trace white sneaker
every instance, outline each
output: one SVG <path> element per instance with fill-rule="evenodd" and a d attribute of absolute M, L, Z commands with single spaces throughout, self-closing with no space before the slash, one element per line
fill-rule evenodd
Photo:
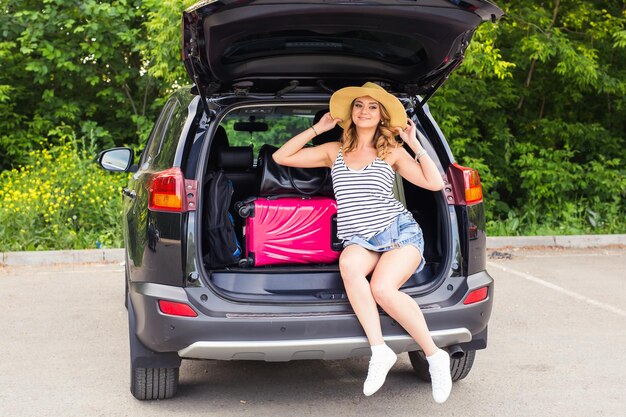
<path fill-rule="evenodd" d="M 448 398 L 450 394 L 452 386 L 450 367 L 450 359 L 449 355 L 446 351 L 439 349 L 436 353 L 431 356 L 427 357 L 429 364 L 429 372 L 431 376 L 433 399 L 439 404 L 444 403 Z"/>
<path fill-rule="evenodd" d="M 374 354 L 373 353 L 369 363 L 368 375 L 364 383 L 363 390 L 364 395 L 370 396 L 379 390 L 384 383 L 387 375 L 389 371 L 395 363 L 397 359 L 397 356 L 393 350 L 385 345 L 383 345 L 384 347 Z"/>

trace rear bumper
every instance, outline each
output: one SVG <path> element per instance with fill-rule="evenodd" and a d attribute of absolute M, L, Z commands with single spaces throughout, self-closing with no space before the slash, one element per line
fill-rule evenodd
<path fill-rule="evenodd" d="M 228 306 L 228 301 L 215 299 L 204 302 L 211 304 L 212 310 L 198 308 L 196 295 L 183 288 L 156 284 L 141 283 L 130 285 L 130 296 L 135 316 L 135 334 L 142 345 L 153 352 L 176 353 L 180 358 L 234 360 L 287 361 L 301 359 L 341 359 L 370 354 L 369 346 L 360 324 L 348 306 L 335 303 L 315 306 L 272 305 L 264 306 L 265 313 L 251 311 L 257 306 L 239 305 L 240 313 L 218 313 Z M 422 305 L 428 296 L 416 299 L 420 304 L 435 343 L 441 348 L 459 344 L 466 349 L 480 349 L 486 346 L 488 320 L 491 313 L 493 298 L 493 279 L 484 271 L 466 278 L 462 293 L 486 286 L 490 288 L 488 299 L 469 305 L 463 305 L 463 297 L 456 300 L 449 305 Z M 391 348 L 398 352 L 419 350 L 418 344 L 389 316 L 381 314 L 381 323 L 385 339 Z M 160 299 L 183 302 L 193 306 L 199 317 L 177 317 L 163 314 L 157 306 Z"/>
<path fill-rule="evenodd" d="M 367 355 L 371 353 L 367 339 L 363 337 L 354 337 L 350 338 L 317 339 L 299 340 L 232 342 L 217 342 L 205 341 L 197 342 L 177 352 L 181 358 L 228 360 L 287 361 L 301 359 L 317 359 L 334 360 Z M 468 329 L 462 328 L 457 328 L 430 332 L 437 346 L 449 346 L 472 341 L 472 335 Z M 384 337 L 385 341 L 394 351 L 399 352 L 418 350 L 418 346 L 410 336 L 406 335 Z"/>

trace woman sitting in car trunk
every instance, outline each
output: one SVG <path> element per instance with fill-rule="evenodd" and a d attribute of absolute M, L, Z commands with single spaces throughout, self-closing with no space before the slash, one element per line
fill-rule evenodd
<path fill-rule="evenodd" d="M 395 352 L 384 343 L 377 303 L 412 336 L 424 352 L 428 361 L 432 382 L 433 398 L 440 404 L 447 399 L 451 390 L 450 359 L 448 353 L 438 348 L 434 343 L 421 310 L 412 298 L 398 289 L 414 274 L 426 265 L 423 258 L 424 242 L 422 232 L 410 213 L 394 196 L 392 190 L 396 172 L 408 181 L 420 187 L 435 191 L 441 190 L 444 184 L 438 169 L 418 140 L 415 123 L 406 117 L 406 112 L 401 102 L 378 85 L 369 82 L 360 87 L 346 87 L 335 92 L 330 98 L 330 111 L 311 127 L 292 138 L 273 154 L 273 158 L 279 164 L 295 167 L 330 167 L 337 207 L 338 237 L 344 241 L 344 249 L 339 260 L 340 271 L 350 303 L 368 339 L 372 352 L 368 373 L 363 389 L 365 396 L 373 395 L 383 384 L 387 374 L 397 359 Z M 303 147 L 314 137 L 335 127 L 338 123 L 345 131 L 340 142 L 331 142 L 312 147 Z M 397 134 L 415 153 L 415 159 L 395 140 Z"/>

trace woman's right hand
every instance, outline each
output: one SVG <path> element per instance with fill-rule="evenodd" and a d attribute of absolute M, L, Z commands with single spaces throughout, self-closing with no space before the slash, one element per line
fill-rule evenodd
<path fill-rule="evenodd" d="M 312 128 L 308 128 L 297 135 L 290 139 L 277 150 L 272 156 L 275 162 L 279 164 L 294 167 L 308 168 L 317 167 L 331 167 L 337 154 L 331 156 L 329 152 L 329 147 L 335 146 L 331 143 L 327 143 L 316 146 L 304 147 L 313 137 L 330 130 L 338 124 L 342 120 L 338 118 L 334 119 L 329 113 L 325 113 L 321 118 Z"/>
<path fill-rule="evenodd" d="M 315 125 L 313 125 L 315 131 L 319 134 L 330 130 L 334 128 L 337 124 L 342 122 L 342 119 L 338 118 L 333 118 L 329 112 L 326 112 L 321 118 Z"/>

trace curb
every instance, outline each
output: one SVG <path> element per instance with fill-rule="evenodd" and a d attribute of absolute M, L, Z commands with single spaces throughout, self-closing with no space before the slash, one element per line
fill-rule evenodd
<path fill-rule="evenodd" d="M 522 236 L 500 237 L 487 237 L 486 249 L 493 249 L 511 247 L 519 248 L 528 247 L 549 247 L 572 248 L 587 248 L 613 246 L 626 246 L 626 234 L 616 234 L 614 235 L 573 235 L 551 236 Z"/>
<path fill-rule="evenodd" d="M 101 249 L 46 251 L 6 252 L 0 254 L 0 266 L 29 266 L 51 264 L 98 263 L 124 263 L 124 248 Z M 619 235 L 579 235 L 557 236 L 523 236 L 501 237 L 487 237 L 486 249 L 538 247 L 583 248 L 614 246 L 626 246 L 626 234 Z"/>
<path fill-rule="evenodd" d="M 38 251 L 8 252 L 0 253 L 0 265 L 5 266 L 29 266 L 51 264 L 95 263 L 124 262 L 124 248 L 117 249 L 73 250 L 47 251 Z"/>

